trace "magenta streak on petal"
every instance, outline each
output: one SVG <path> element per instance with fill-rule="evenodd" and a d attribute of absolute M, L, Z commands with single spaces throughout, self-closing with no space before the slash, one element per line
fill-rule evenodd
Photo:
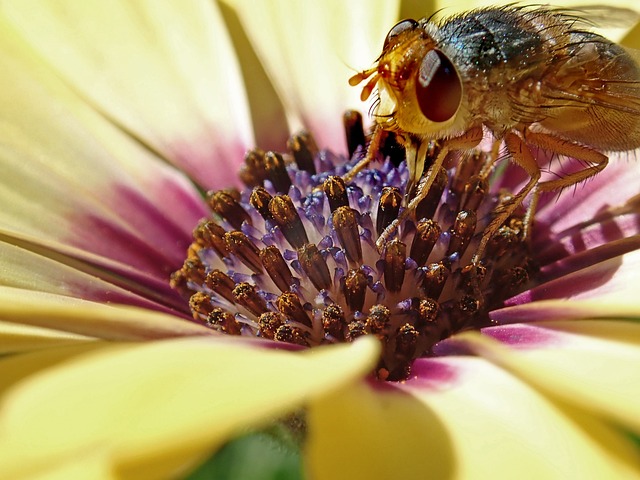
<path fill-rule="evenodd" d="M 640 235 L 636 235 L 629 238 L 624 238 L 609 243 L 605 243 L 595 248 L 568 256 L 568 257 L 546 266 L 541 269 L 539 280 L 542 284 L 559 278 L 582 269 L 584 269 L 615 257 L 620 256 L 635 250 L 640 249 Z"/>
<path fill-rule="evenodd" d="M 191 200 L 166 182 L 162 189 L 156 193 L 159 199 L 156 205 L 139 192 L 122 185 L 113 186 L 113 192 L 106 195 L 105 205 L 119 217 L 113 221 L 89 212 L 79 212 L 73 224 L 75 225 L 68 242 L 77 247 L 135 268 L 162 281 L 168 281 L 169 275 L 181 266 L 184 259 L 184 253 L 191 241 L 191 231 L 207 211 L 200 205 L 190 217 L 184 219 L 185 227 L 177 226 L 162 209 L 170 210 L 172 206 L 170 202 L 176 200 Z M 167 196 L 161 196 L 164 191 Z"/>
<path fill-rule="evenodd" d="M 492 338 L 502 343 L 518 349 L 539 348 L 545 346 L 562 346 L 562 337 L 555 332 L 539 326 L 520 324 L 513 325 L 509 325 L 490 327 L 485 328 L 481 330 L 482 334 Z"/>
<path fill-rule="evenodd" d="M 371 388 L 375 390 L 406 390 L 410 391 L 411 389 L 430 390 L 434 391 L 448 388 L 460 379 L 462 373 L 458 367 L 450 362 L 445 358 L 417 358 L 412 365 L 410 377 L 408 379 L 398 382 L 384 382 L 371 378 L 368 382 Z"/>
<path fill-rule="evenodd" d="M 196 183 L 206 189 L 219 189 L 241 186 L 238 175 L 239 169 L 243 162 L 247 147 L 242 141 L 226 139 L 222 142 L 215 143 L 212 139 L 221 136 L 217 131 L 200 141 L 174 141 L 169 147 L 175 164 L 182 170 Z"/>
<path fill-rule="evenodd" d="M 640 234 L 640 214 L 624 212 L 616 209 L 602 213 L 589 221 L 575 226 L 562 232 L 554 233 L 543 227 L 535 230 L 534 235 L 534 248 L 537 253 L 536 257 L 541 264 L 547 264 L 574 254 L 625 238 Z"/>

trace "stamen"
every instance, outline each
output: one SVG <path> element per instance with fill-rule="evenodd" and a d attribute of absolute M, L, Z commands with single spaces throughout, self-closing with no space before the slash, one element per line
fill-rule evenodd
<path fill-rule="evenodd" d="M 351 262 L 360 263 L 362 260 L 362 250 L 355 210 L 349 207 L 344 206 L 336 209 L 333 213 L 332 217 L 333 225 L 340 243 L 344 249 L 347 257 Z"/>
<path fill-rule="evenodd" d="M 305 171 L 315 176 L 316 172 L 314 162 L 314 158 L 318 153 L 318 149 L 312 136 L 307 132 L 302 132 L 292 136 L 287 143 L 288 148 L 291 150 L 299 170 Z"/>
<path fill-rule="evenodd" d="M 280 193 L 286 193 L 291 185 L 291 181 L 288 174 L 283 157 L 279 153 L 271 152 L 267 152 L 265 155 L 265 162 L 267 177 L 271 182 L 276 191 Z"/>
<path fill-rule="evenodd" d="M 291 199 L 288 195 L 278 195 L 271 200 L 269 204 L 269 210 L 276 223 L 280 228 L 283 234 L 291 246 L 295 248 L 301 248 L 304 244 L 308 243 L 308 238 L 305 229 L 293 203 Z"/>
<path fill-rule="evenodd" d="M 361 311 L 364 305 L 367 285 L 368 284 L 367 277 L 361 269 L 350 269 L 345 277 L 344 292 L 346 303 L 351 312 Z"/>
<path fill-rule="evenodd" d="M 293 277 L 290 270 L 281 253 L 277 247 L 272 245 L 265 248 L 260 251 L 260 257 L 262 264 L 270 277 L 278 288 L 283 292 L 288 291 L 293 282 Z"/>
<path fill-rule="evenodd" d="M 317 290 L 324 290 L 329 288 L 332 282 L 328 267 L 322 255 L 315 244 L 307 244 L 298 249 L 298 259 L 302 268 L 309 278 Z"/>
<path fill-rule="evenodd" d="M 344 113 L 343 120 L 345 131 L 349 157 L 351 158 L 359 147 L 364 147 L 366 143 L 365 135 L 362 116 L 359 112 L 353 110 L 349 110 Z"/>
<path fill-rule="evenodd" d="M 259 250 L 244 233 L 237 231 L 233 231 L 225 234 L 225 243 L 229 252 L 234 254 L 238 258 L 247 266 L 256 273 L 262 273 L 262 263 L 259 254 Z"/>
<path fill-rule="evenodd" d="M 242 226 L 242 222 L 252 223 L 249 215 L 229 192 L 221 191 L 213 192 L 209 197 L 209 204 L 214 212 L 216 213 L 226 220 L 234 228 L 239 230 Z"/>
<path fill-rule="evenodd" d="M 341 207 L 348 207 L 349 205 L 346 187 L 344 182 L 341 177 L 335 176 L 330 176 L 323 182 L 323 189 L 329 203 L 332 212 Z"/>
<path fill-rule="evenodd" d="M 376 220 L 376 231 L 378 235 L 381 235 L 388 226 L 397 218 L 402 201 L 402 197 L 397 187 L 384 187 L 380 196 Z"/>
<path fill-rule="evenodd" d="M 405 274 L 406 249 L 406 245 L 395 238 L 386 246 L 384 257 L 384 275 L 385 285 L 388 291 L 393 292 L 398 292 L 401 290 Z"/>

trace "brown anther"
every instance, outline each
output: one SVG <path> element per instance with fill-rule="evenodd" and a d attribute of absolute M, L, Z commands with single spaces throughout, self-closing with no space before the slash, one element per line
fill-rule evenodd
<path fill-rule="evenodd" d="M 346 274 L 344 282 L 344 294 L 347 305 L 351 312 L 361 311 L 364 305 L 366 294 L 366 290 L 368 282 L 365 273 L 360 269 L 351 269 Z"/>
<path fill-rule="evenodd" d="M 250 203 L 260 214 L 265 221 L 273 218 L 269 209 L 269 204 L 272 198 L 268 191 L 262 186 L 257 186 L 259 187 L 254 188 L 251 194 L 250 199 Z"/>
<path fill-rule="evenodd" d="M 362 261 L 362 248 L 360 240 L 358 223 L 355 210 L 347 206 L 337 208 L 333 213 L 332 218 L 333 226 L 339 241 L 342 246 L 349 261 L 360 264 Z"/>
<path fill-rule="evenodd" d="M 208 288 L 227 300 L 232 303 L 235 303 L 235 298 L 233 294 L 233 290 L 236 284 L 229 276 L 219 270 L 214 270 L 209 273 L 204 281 L 204 283 Z"/>
<path fill-rule="evenodd" d="M 303 307 L 297 294 L 290 292 L 283 292 L 278 298 L 276 302 L 276 306 L 281 313 L 289 319 L 309 327 L 312 326 L 311 320 Z"/>
<path fill-rule="evenodd" d="M 307 131 L 303 131 L 299 133 L 292 135 L 287 142 L 287 146 L 291 151 L 298 168 L 311 174 L 311 175 L 315 175 L 316 171 L 314 163 L 314 159 L 318 152 L 318 148 L 312 135 Z"/>
<path fill-rule="evenodd" d="M 183 264 L 182 269 L 192 282 L 199 284 L 203 283 L 206 275 L 205 271 L 205 267 L 199 259 L 186 259 Z"/>
<path fill-rule="evenodd" d="M 194 237 L 199 244 L 204 248 L 213 248 L 221 258 L 228 255 L 228 251 L 224 239 L 226 231 L 225 229 L 213 221 L 207 221 L 200 224 L 194 231 Z"/>
<path fill-rule="evenodd" d="M 267 177 L 267 173 L 265 163 L 265 154 L 263 150 L 255 149 L 247 152 L 244 159 L 245 165 L 241 168 L 240 175 L 241 180 L 249 187 L 254 187 L 262 185 L 264 181 Z"/>
<path fill-rule="evenodd" d="M 385 305 L 376 304 L 371 307 L 368 314 L 366 322 L 367 329 L 372 333 L 377 334 L 383 334 L 387 328 L 390 322 L 390 311 Z"/>
<path fill-rule="evenodd" d="M 274 339 L 278 328 L 284 324 L 286 319 L 285 320 L 284 316 L 277 312 L 272 312 L 268 311 L 259 316 L 258 323 L 260 326 L 260 331 L 262 336 L 269 339 Z"/>
<path fill-rule="evenodd" d="M 302 332 L 298 329 L 290 325 L 286 324 L 280 326 L 277 330 L 275 335 L 275 339 L 279 341 L 293 344 L 303 346 L 309 346 L 309 345 Z"/>
<path fill-rule="evenodd" d="M 346 186 L 343 179 L 338 176 L 329 176 L 323 183 L 323 190 L 329 203 L 330 209 L 332 212 L 341 207 L 345 207 L 349 206 Z"/>
<path fill-rule="evenodd" d="M 366 143 L 362 116 L 359 112 L 352 110 L 347 110 L 343 116 L 343 121 L 348 149 L 349 158 L 351 158 L 359 146 L 365 147 Z"/>
<path fill-rule="evenodd" d="M 440 167 L 439 171 L 432 184 L 425 198 L 421 201 L 420 201 L 416 207 L 415 217 L 417 220 L 433 218 L 440 203 L 441 203 L 443 192 L 447 185 L 448 179 L 447 173 L 445 167 Z M 418 188 L 422 188 L 420 185 Z"/>
<path fill-rule="evenodd" d="M 425 296 L 431 298 L 438 299 L 443 289 L 445 283 L 449 274 L 449 271 L 442 262 L 439 263 L 432 263 L 422 268 L 424 275 L 422 286 Z"/>
<path fill-rule="evenodd" d="M 464 191 L 460 204 L 460 208 L 463 210 L 476 211 L 485 197 L 489 187 L 487 180 L 476 176 L 474 176 L 465 184 Z"/>
<path fill-rule="evenodd" d="M 407 323 L 398 328 L 396 335 L 396 345 L 395 349 L 396 355 L 403 359 L 412 359 L 416 350 L 419 333 L 412 325 Z"/>
<path fill-rule="evenodd" d="M 243 233 L 239 231 L 233 231 L 225 233 L 225 243 L 228 250 L 232 253 L 245 265 L 250 268 L 253 272 L 258 274 L 263 272 L 262 265 L 259 254 L 259 250 L 251 240 Z"/>
<path fill-rule="evenodd" d="M 291 185 L 291 181 L 285 165 L 284 159 L 279 153 L 271 152 L 267 152 L 265 155 L 265 165 L 268 179 L 270 180 L 277 193 L 287 193 Z"/>
<path fill-rule="evenodd" d="M 192 312 L 193 318 L 196 320 L 201 320 L 201 317 L 207 317 L 214 307 L 211 303 L 211 297 L 202 292 L 195 292 L 190 298 L 189 302 L 189 306 Z"/>
<path fill-rule="evenodd" d="M 283 292 L 289 290 L 293 282 L 293 277 L 291 272 L 279 249 L 275 246 L 268 246 L 260 251 L 260 258 L 264 268 L 277 287 Z"/>
<path fill-rule="evenodd" d="M 463 295 L 459 302 L 459 307 L 462 312 L 468 315 L 473 315 L 479 311 L 481 301 L 471 295 Z"/>
<path fill-rule="evenodd" d="M 427 261 L 430 254 L 433 248 L 439 239 L 441 234 L 441 227 L 434 221 L 429 219 L 420 221 L 416 226 L 416 232 L 413 239 L 410 251 L 410 257 L 420 266 L 424 265 Z"/>
<path fill-rule="evenodd" d="M 322 319 L 324 331 L 329 335 L 340 341 L 345 340 L 345 333 L 346 321 L 342 310 L 338 304 L 330 304 L 322 311 Z"/>
<path fill-rule="evenodd" d="M 320 290 L 327 289 L 331 286 L 332 280 L 327 264 L 322 255 L 315 244 L 306 244 L 298 250 L 298 260 L 302 268 L 316 289 Z"/>
<path fill-rule="evenodd" d="M 245 282 L 237 284 L 233 291 L 233 295 L 237 303 L 245 308 L 250 312 L 257 317 L 259 316 L 267 310 L 267 306 L 265 301 L 257 291 L 255 286 Z"/>
<path fill-rule="evenodd" d="M 404 281 L 405 273 L 406 249 L 406 245 L 398 240 L 394 239 L 386 245 L 384 256 L 384 277 L 386 290 L 390 292 L 399 292 L 401 289 Z"/>
<path fill-rule="evenodd" d="M 352 341 L 361 336 L 368 334 L 365 322 L 360 320 L 354 320 L 348 324 L 347 331 L 347 340 Z"/>
<path fill-rule="evenodd" d="M 402 201 L 402 197 L 398 188 L 394 187 L 384 187 L 381 192 L 380 198 L 377 211 L 376 222 L 376 231 L 378 235 L 381 235 L 388 226 L 397 218 Z"/>
<path fill-rule="evenodd" d="M 486 275 L 486 267 L 480 264 L 469 264 L 460 269 L 459 274 L 459 278 L 457 282 L 457 289 L 464 291 L 476 291 L 480 286 Z"/>
<path fill-rule="evenodd" d="M 487 248 L 486 255 L 487 257 L 496 259 L 503 256 L 506 253 L 515 245 L 520 241 L 520 237 L 519 232 L 503 224 L 489 241 Z"/>
<path fill-rule="evenodd" d="M 219 215 L 227 221 L 234 228 L 238 230 L 241 229 L 243 222 L 251 223 L 251 219 L 249 215 L 233 196 L 224 191 L 208 192 L 208 202 L 213 212 Z"/>
<path fill-rule="evenodd" d="M 435 300 L 431 298 L 425 298 L 420 300 L 418 307 L 419 318 L 421 326 L 427 326 L 436 322 L 440 309 L 439 303 Z"/>
<path fill-rule="evenodd" d="M 214 327 L 229 335 L 241 335 L 241 327 L 234 317 L 231 313 L 220 308 L 214 308 L 207 317 L 205 321 L 208 326 Z"/>
<path fill-rule="evenodd" d="M 272 198 L 269 204 L 269 209 L 274 220 L 281 230 L 286 239 L 293 248 L 299 248 L 309 241 L 304 226 L 292 201 L 288 195 L 279 195 Z"/>
<path fill-rule="evenodd" d="M 463 210 L 458 213 L 451 231 L 451 239 L 447 251 L 447 256 L 457 252 L 461 257 L 466 249 L 475 231 L 476 225 L 476 213 L 473 211 L 469 211 Z"/>
<path fill-rule="evenodd" d="M 176 271 L 171 274 L 170 279 L 170 284 L 171 288 L 177 290 L 183 298 L 187 299 L 191 297 L 195 291 L 187 285 L 190 280 L 188 275 L 185 270 L 182 268 Z"/>

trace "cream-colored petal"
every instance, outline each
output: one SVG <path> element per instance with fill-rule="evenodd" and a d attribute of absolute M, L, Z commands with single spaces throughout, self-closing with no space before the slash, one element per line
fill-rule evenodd
<path fill-rule="evenodd" d="M 186 309 L 186 302 L 170 289 L 168 282 L 159 281 L 134 271 L 118 269 L 116 261 L 99 264 L 92 264 L 88 262 L 92 257 L 84 255 L 85 262 L 64 255 L 54 250 L 41 249 L 37 253 L 28 249 L 0 241 L 0 286 L 76 297 L 88 300 L 134 305 L 156 310 L 169 310 L 170 307 L 179 311 Z M 132 277 L 128 280 L 127 273 Z"/>
<path fill-rule="evenodd" d="M 92 341 L 95 340 L 90 337 L 60 331 L 51 329 L 11 323 L 0 320 L 0 355 L 11 353 L 16 353 L 61 346 L 70 345 Z"/>
<path fill-rule="evenodd" d="M 361 88 L 349 87 L 347 80 L 356 72 L 370 67 L 380 52 L 387 31 L 396 22 L 399 7 L 396 1 L 333 0 L 318 2 L 293 2 L 286 0 L 263 2 L 253 2 L 246 0 L 223 0 L 238 10 L 245 29 L 274 83 L 289 116 L 291 130 L 295 131 L 303 125 L 312 131 L 321 147 L 330 147 L 335 150 L 344 149 L 344 135 L 341 118 L 342 113 L 347 107 L 365 111 L 370 107 L 359 100 Z"/>
<path fill-rule="evenodd" d="M 441 369 L 444 363 L 452 372 L 452 378 L 440 384 L 412 379 L 405 384 L 382 386 L 362 382 L 312 402 L 308 417 L 310 432 L 308 455 L 308 466 L 312 477 L 320 480 L 361 478 L 376 479 L 400 478 L 407 479 L 441 478 L 454 479 L 502 479 L 637 478 L 640 474 L 640 458 L 632 443 L 606 424 L 570 409 L 560 408 L 534 389 L 503 370 L 482 359 L 470 357 L 450 357 L 442 360 L 430 360 L 432 367 Z"/>
<path fill-rule="evenodd" d="M 238 165 L 246 147 L 253 143 L 243 84 L 226 29 L 214 2 L 199 0 L 184 2 L 126 1 L 34 1 L 7 2 L 3 3 L 3 11 L 9 20 L 25 38 L 71 86 L 109 117 L 185 171 L 205 187 L 225 186 L 234 180 L 235 168 L 215 168 L 219 164 Z"/>
<path fill-rule="evenodd" d="M 156 342 L 133 346 L 119 346 L 113 351 L 105 349 L 35 375 L 16 385 L 5 394 L 0 412 L 0 475 L 4 477 L 29 466 L 33 469 L 52 464 L 76 452 L 80 453 L 89 446 L 99 447 L 108 452 L 110 461 L 123 478 L 167 478 L 186 462 L 210 451 L 242 428 L 268 421 L 299 406 L 305 401 L 343 386 L 372 369 L 379 351 L 377 342 L 369 339 L 344 346 L 320 348 L 306 354 L 254 348 L 223 342 L 192 339 Z"/>
<path fill-rule="evenodd" d="M 508 348 L 476 333 L 463 334 L 459 337 L 477 352 L 504 367 L 549 395 L 596 415 L 603 417 L 637 433 L 640 433 L 640 405 L 637 400 L 640 395 L 640 376 L 636 367 L 640 364 L 640 324 L 633 322 L 599 321 L 574 321 L 567 322 L 546 322 L 533 325 L 517 325 L 498 327 L 497 339 L 505 341 L 510 330 L 537 329 L 546 339 L 531 345 L 512 344 L 513 348 Z M 485 333 L 492 336 L 491 329 L 486 329 Z"/>
<path fill-rule="evenodd" d="M 214 335 L 212 330 L 183 318 L 142 308 L 96 302 L 50 293 L 0 286 L 0 319 L 9 322 L 46 328 L 112 340 L 143 340 L 185 336 L 207 336 Z"/>
<path fill-rule="evenodd" d="M 3 241 L 41 245 L 78 257 L 73 248 L 119 263 L 121 269 L 134 268 L 165 282 L 171 270 L 180 267 L 194 225 L 208 211 L 198 192 L 181 173 L 164 163 L 89 107 L 42 63 L 15 35 L 0 15 L 0 117 L 0 160 L 3 180 L 0 186 L 0 234 Z"/>

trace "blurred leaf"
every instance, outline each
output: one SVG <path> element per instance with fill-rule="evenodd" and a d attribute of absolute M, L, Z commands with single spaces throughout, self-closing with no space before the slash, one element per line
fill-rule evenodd
<path fill-rule="evenodd" d="M 228 443 L 211 458 L 190 475 L 186 480 L 298 480 L 303 478 L 300 454 L 285 447 L 271 436 L 264 433 L 250 434 Z"/>

